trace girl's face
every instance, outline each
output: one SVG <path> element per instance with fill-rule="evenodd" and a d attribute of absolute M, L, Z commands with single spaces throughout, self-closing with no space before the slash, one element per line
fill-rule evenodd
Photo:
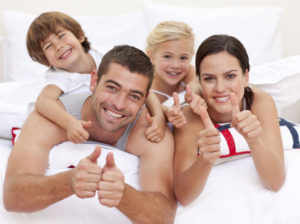
<path fill-rule="evenodd" d="M 51 66 L 72 72 L 77 72 L 73 71 L 75 67 L 81 59 L 85 53 L 83 48 L 81 44 L 84 40 L 83 36 L 80 40 L 70 31 L 58 26 L 56 32 L 57 33 L 50 34 L 46 40 L 41 43 L 41 46 L 50 66 Z"/>
<path fill-rule="evenodd" d="M 244 74 L 237 58 L 224 51 L 218 53 L 209 55 L 204 58 L 200 64 L 200 84 L 202 88 L 202 93 L 205 100 L 208 106 L 208 110 L 209 114 L 214 122 L 227 122 L 231 121 L 232 107 L 231 103 L 230 94 L 232 91 L 236 96 L 239 103 L 240 101 L 240 107 L 242 107 L 242 101 L 244 94 L 244 88 L 248 86 L 248 82 L 249 76 L 248 71 Z"/>
<path fill-rule="evenodd" d="M 178 84 L 188 73 L 190 62 L 192 58 L 193 48 L 192 44 L 190 40 L 182 39 L 172 40 L 163 42 L 158 44 L 154 51 L 149 53 L 150 58 L 155 67 L 155 71 L 157 76 L 163 81 L 169 85 L 173 86 Z"/>

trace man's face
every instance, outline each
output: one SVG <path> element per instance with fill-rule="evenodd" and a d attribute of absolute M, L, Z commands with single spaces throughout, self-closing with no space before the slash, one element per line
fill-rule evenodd
<path fill-rule="evenodd" d="M 134 120 L 145 101 L 148 82 L 148 78 L 140 74 L 130 72 L 127 68 L 112 62 L 107 73 L 103 74 L 92 95 L 92 110 L 99 126 L 106 131 L 113 132 L 125 127 Z"/>

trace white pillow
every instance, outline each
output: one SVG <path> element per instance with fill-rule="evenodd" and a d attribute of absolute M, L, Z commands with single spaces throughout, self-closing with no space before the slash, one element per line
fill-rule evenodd
<path fill-rule="evenodd" d="M 196 50 L 204 39 L 214 34 L 225 34 L 232 35 L 239 39 L 247 49 L 250 59 L 252 65 L 262 64 L 282 57 L 282 47 L 281 38 L 279 30 L 279 24 L 281 9 L 277 7 L 258 7 L 236 8 L 189 8 L 157 3 L 150 0 L 144 0 L 143 4 L 147 25 L 148 31 L 152 30 L 158 23 L 167 20 L 176 20 L 185 22 L 193 28 L 196 38 Z"/>
<path fill-rule="evenodd" d="M 45 81 L 29 81 L 21 80 L 23 81 L 8 82 L 0 83 L 0 138 L 6 138 L 11 139 L 11 127 L 22 127 L 25 120 L 34 107 L 34 103 L 37 97 L 42 89 L 45 85 Z"/>
<path fill-rule="evenodd" d="M 269 93 L 273 98 L 277 107 L 279 117 L 282 117 L 297 123 L 300 123 L 300 90 L 299 86 L 300 82 L 300 56 L 294 56 L 278 60 L 262 65 L 250 68 L 250 83 L 251 83 Z"/>
<path fill-rule="evenodd" d="M 226 124 L 220 125 L 216 124 L 215 127 L 221 132 L 220 139 L 221 137 L 220 145 L 221 157 L 216 161 L 215 165 L 222 163 L 242 158 L 250 155 L 251 152 L 247 143 L 243 136 L 236 131 L 236 129 L 230 127 L 230 124 Z M 82 157 L 82 153 L 86 151 L 82 151 L 82 147 L 80 144 L 78 145 L 69 142 L 67 143 L 63 143 L 63 145 L 71 145 L 64 150 L 66 154 L 72 154 L 72 157 L 66 157 L 62 156 L 60 149 L 58 156 L 52 152 L 58 152 L 53 150 L 51 153 L 49 167 L 57 169 L 60 169 L 77 166 L 76 165 Z M 300 149 L 300 125 L 289 122 L 283 119 L 279 119 L 281 135 L 283 144 L 283 148 L 287 150 L 292 149 Z M 20 128 L 12 128 L 11 132 L 12 134 L 12 141 L 13 145 L 16 142 L 21 130 Z M 108 148 L 111 146 L 105 145 L 102 146 Z M 62 160 L 58 158 L 62 158 Z"/>
<path fill-rule="evenodd" d="M 42 79 L 47 68 L 47 67 L 31 60 L 27 52 L 26 43 L 26 39 L 27 31 L 31 23 L 38 15 L 35 15 L 21 12 L 5 10 L 3 14 L 3 21 L 5 38 L 4 43 L 4 51 L 3 58 L 5 58 L 5 62 L 3 74 L 3 81 L 22 80 L 33 80 Z M 91 42 L 92 46 L 102 46 L 109 49 L 115 45 L 126 44 L 132 45 L 143 50 L 146 37 L 145 21 L 142 12 L 137 11 L 135 12 L 111 16 L 78 16 L 70 15 L 80 23 L 86 35 Z"/>

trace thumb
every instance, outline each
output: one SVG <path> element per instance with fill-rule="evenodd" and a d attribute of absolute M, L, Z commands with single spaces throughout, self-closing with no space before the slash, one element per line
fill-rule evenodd
<path fill-rule="evenodd" d="M 210 118 L 206 109 L 202 106 L 201 106 L 199 110 L 199 114 L 201 118 L 206 129 L 211 128 L 215 127 L 214 126 L 214 125 Z"/>
<path fill-rule="evenodd" d="M 106 159 L 106 165 L 104 165 L 108 168 L 112 168 L 115 167 L 115 163 L 114 156 L 112 152 L 111 152 L 107 154 Z"/>
<path fill-rule="evenodd" d="M 231 92 L 230 96 L 232 108 L 232 117 L 233 119 L 235 115 L 240 112 L 240 110 L 237 98 L 235 93 Z"/>
<path fill-rule="evenodd" d="M 101 148 L 100 146 L 96 146 L 94 150 L 87 158 L 88 159 L 92 162 L 95 163 L 97 163 L 97 160 L 101 153 Z"/>
<path fill-rule="evenodd" d="M 90 121 L 86 121 L 82 120 L 81 122 L 84 128 L 88 128 L 92 126 L 92 122 Z"/>
<path fill-rule="evenodd" d="M 192 89 L 189 83 L 187 86 L 186 84 L 186 89 L 185 100 L 188 104 L 189 103 L 192 101 Z"/>
<path fill-rule="evenodd" d="M 146 120 L 151 126 L 153 119 L 150 115 L 151 114 L 146 114 Z"/>
<path fill-rule="evenodd" d="M 180 102 L 179 97 L 177 92 L 173 92 L 173 96 L 174 104 L 175 108 L 180 108 Z"/>

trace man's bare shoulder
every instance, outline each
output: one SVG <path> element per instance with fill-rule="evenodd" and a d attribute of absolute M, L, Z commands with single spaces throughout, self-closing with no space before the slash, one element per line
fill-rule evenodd
<path fill-rule="evenodd" d="M 14 173 L 22 173 L 26 172 L 33 173 L 43 173 L 47 165 L 48 155 L 50 150 L 53 146 L 66 140 L 66 135 L 64 130 L 52 122 L 45 118 L 35 111 L 33 111 L 28 117 L 14 146 L 12 152 L 10 156 L 8 167 L 8 171 Z M 9 166 L 12 164 L 14 166 Z"/>
<path fill-rule="evenodd" d="M 29 143 L 34 145 L 39 144 L 46 144 L 50 147 L 67 140 L 65 130 L 60 127 L 44 117 L 34 110 L 28 117 L 25 122 L 23 127 L 22 127 L 20 135 L 17 142 L 21 141 L 25 141 Z"/>

